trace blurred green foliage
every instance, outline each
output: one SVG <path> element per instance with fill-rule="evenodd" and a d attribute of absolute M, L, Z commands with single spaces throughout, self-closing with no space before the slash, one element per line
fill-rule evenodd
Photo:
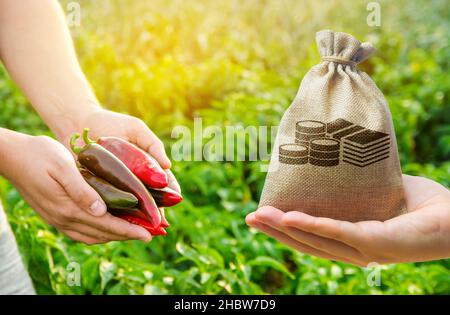
<path fill-rule="evenodd" d="M 362 65 L 362 69 L 370 74 L 388 99 L 395 124 L 403 171 L 409 174 L 427 176 L 445 185 L 450 186 L 450 151 L 449 8 L 446 1 L 380 1 L 382 9 L 382 27 L 369 27 L 366 22 L 366 1 L 280 1 L 274 0 L 218 1 L 196 0 L 147 1 L 104 0 L 100 1 L 83 1 L 81 26 L 71 28 L 82 66 L 105 107 L 140 117 L 163 139 L 169 152 L 174 139 L 170 137 L 173 127 L 179 125 L 192 126 L 194 117 L 202 117 L 204 125 L 240 125 L 245 126 L 276 125 L 295 94 L 301 79 L 308 69 L 320 60 L 314 44 L 314 32 L 326 28 L 349 32 L 362 39 L 369 40 L 379 49 L 378 54 Z M 245 215 L 256 208 L 265 175 L 259 168 L 261 162 L 204 162 L 176 162 L 173 168 L 183 189 L 185 202 L 166 211 L 171 225 L 168 237 L 155 239 L 149 244 L 130 242 L 91 246 L 74 243 L 44 223 L 25 203 L 6 180 L 0 180 L 0 192 L 24 259 L 40 294 L 154 294 L 158 293 L 211 294 L 221 293 L 240 294 L 274 293 L 283 294 L 450 294 L 450 260 L 381 267 L 381 287 L 370 287 L 366 282 L 367 270 L 298 253 L 247 227 L 244 222 Z M 0 74 L 0 126 L 31 134 L 51 134 L 3 70 Z M 81 265 L 81 286 L 68 286 L 66 282 L 70 261 Z"/>

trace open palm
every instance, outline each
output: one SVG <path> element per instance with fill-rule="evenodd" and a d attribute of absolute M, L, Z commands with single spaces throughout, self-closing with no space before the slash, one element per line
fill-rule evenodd
<path fill-rule="evenodd" d="M 426 178 L 403 175 L 403 180 L 408 213 L 383 222 L 377 221 L 366 221 L 354 223 L 326 218 L 314 217 L 298 211 L 284 212 L 278 209 L 266 206 L 261 208 L 247 216 L 246 221 L 248 225 L 257 229 L 301 252 L 312 255 L 332 260 L 342 261 L 361 266 L 366 266 L 370 263 L 374 262 L 382 264 L 392 263 L 426 261 L 450 257 L 450 191 L 441 185 Z"/>

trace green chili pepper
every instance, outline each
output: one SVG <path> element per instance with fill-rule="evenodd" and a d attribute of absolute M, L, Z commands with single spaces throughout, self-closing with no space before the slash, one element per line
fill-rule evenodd
<path fill-rule="evenodd" d="M 96 176 L 86 169 L 80 168 L 80 172 L 86 181 L 101 197 L 108 207 L 119 209 L 130 209 L 138 207 L 138 199 L 132 194 L 121 190 L 115 187 L 106 181 Z M 135 211 L 139 211 L 137 208 Z"/>

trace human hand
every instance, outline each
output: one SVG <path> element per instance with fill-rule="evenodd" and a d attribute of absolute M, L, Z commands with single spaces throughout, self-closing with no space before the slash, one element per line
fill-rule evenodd
<path fill-rule="evenodd" d="M 83 128 L 88 127 L 91 138 L 95 139 L 102 136 L 113 136 L 121 138 L 130 142 L 136 145 L 148 153 L 157 160 L 161 167 L 166 170 L 169 180 L 170 186 L 181 194 L 180 186 L 170 168 L 171 163 L 166 153 L 162 142 L 143 121 L 135 117 L 98 108 L 94 108 L 86 115 L 76 123 L 77 127 L 76 131 L 81 132 Z M 70 137 L 74 130 L 70 133 L 66 133 L 65 138 L 61 141 L 69 148 Z"/>
<path fill-rule="evenodd" d="M 106 207 L 98 194 L 88 185 L 80 174 L 73 158 L 69 151 L 58 142 L 48 137 L 40 136 L 34 137 L 8 131 L 6 135 L 1 134 L 0 164 L 2 173 L 18 190 L 22 196 L 32 208 L 50 224 L 74 240 L 89 244 L 105 243 L 109 241 L 137 239 L 145 241 L 151 241 L 151 235 L 143 228 L 115 217 L 106 212 Z"/>
<path fill-rule="evenodd" d="M 135 117 L 97 108 L 84 115 L 80 120 L 75 123 L 77 130 L 68 130 L 62 137 L 61 141 L 68 147 L 71 134 L 76 131 L 81 132 L 83 128 L 88 127 L 91 138 L 95 139 L 102 136 L 113 136 L 121 138 L 136 145 L 148 153 L 157 160 L 163 169 L 169 169 L 171 165 L 170 161 L 165 152 L 164 146 L 160 139 L 153 133 L 143 121 Z"/>
<path fill-rule="evenodd" d="M 408 213 L 383 222 L 377 221 L 366 221 L 354 223 L 326 218 L 314 217 L 301 212 L 293 211 L 287 213 L 272 207 L 263 207 L 247 216 L 246 221 L 248 225 L 257 229 L 300 252 L 332 260 L 341 261 L 360 266 L 366 266 L 372 262 L 382 264 L 425 261 L 446 258 L 450 257 L 450 191 L 441 185 L 427 178 L 404 175 L 403 180 Z"/>

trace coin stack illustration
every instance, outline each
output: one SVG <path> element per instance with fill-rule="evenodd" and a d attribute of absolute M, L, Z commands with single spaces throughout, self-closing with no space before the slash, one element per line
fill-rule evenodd
<path fill-rule="evenodd" d="M 367 166 L 387 158 L 389 157 L 390 139 L 388 134 L 367 129 L 363 131 L 344 138 L 343 143 L 343 161 L 356 166 L 363 167 Z"/>
<path fill-rule="evenodd" d="M 358 125 L 354 125 L 354 124 L 341 118 L 327 124 L 327 134 L 331 137 L 339 140 L 342 138 L 350 135 L 356 133 L 365 129 L 364 127 Z"/>
<path fill-rule="evenodd" d="M 295 137 L 295 143 L 303 144 L 308 147 L 312 139 L 318 138 L 325 137 L 326 133 L 326 126 L 323 122 L 311 120 L 307 120 L 303 121 L 296 122 Z"/>
<path fill-rule="evenodd" d="M 340 150 L 340 141 L 335 139 L 323 137 L 321 138 L 312 139 L 310 142 L 309 160 L 310 164 L 318 166 L 335 166 L 339 164 Z"/>
<path fill-rule="evenodd" d="M 279 162 L 287 164 L 304 164 L 309 163 L 316 166 L 330 167 L 339 165 L 342 156 L 342 161 L 349 164 L 360 167 L 365 167 L 385 159 L 389 157 L 390 141 L 389 134 L 369 129 L 362 126 L 356 125 L 344 119 L 340 118 L 326 124 L 322 122 L 314 120 L 305 120 L 297 122 L 295 128 L 295 143 L 288 144 L 284 144 L 279 147 Z"/>
<path fill-rule="evenodd" d="M 280 146 L 279 149 L 279 160 L 281 163 L 288 164 L 304 164 L 308 163 L 308 147 L 302 144 L 298 144 L 295 143 L 291 144 L 285 144 Z"/>

